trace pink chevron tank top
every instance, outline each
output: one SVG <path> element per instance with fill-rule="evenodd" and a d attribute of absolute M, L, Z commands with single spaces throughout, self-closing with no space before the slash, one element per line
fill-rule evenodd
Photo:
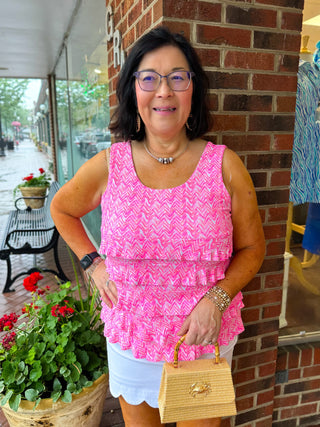
<path fill-rule="evenodd" d="M 118 342 L 123 350 L 131 349 L 135 357 L 155 361 L 165 360 L 173 361 L 174 347 L 179 338 L 177 333 L 186 317 L 208 290 L 223 278 L 232 254 L 231 198 L 223 182 L 222 173 L 222 160 L 225 146 L 218 146 L 208 143 L 192 176 L 183 185 L 166 189 L 152 189 L 143 185 L 136 174 L 132 158 L 130 141 L 111 145 L 108 185 L 101 201 L 102 215 L 100 254 L 106 254 L 106 268 L 112 281 L 116 283 L 118 291 L 118 304 L 111 309 L 103 305 L 101 317 L 105 324 L 104 333 L 111 343 Z M 240 292 L 223 315 L 219 340 L 219 345 L 227 345 L 233 338 L 244 330 L 241 318 L 242 296 Z M 180 360 L 193 360 L 202 354 L 214 351 L 214 346 L 184 346 L 179 351 Z"/>

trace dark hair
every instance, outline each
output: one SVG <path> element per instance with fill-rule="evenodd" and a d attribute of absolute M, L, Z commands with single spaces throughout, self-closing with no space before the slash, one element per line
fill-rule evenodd
<path fill-rule="evenodd" d="M 141 119 L 140 131 L 136 131 L 137 111 L 137 106 L 135 90 L 135 78 L 133 74 L 138 68 L 141 61 L 146 54 L 156 49 L 166 46 L 174 46 L 181 50 L 185 56 L 190 67 L 190 71 L 194 71 L 193 82 L 193 92 L 192 99 L 191 116 L 188 122 L 190 129 L 186 128 L 187 137 L 191 140 L 201 136 L 208 131 L 210 121 L 206 98 L 208 87 L 208 80 L 195 51 L 188 41 L 181 34 L 175 33 L 171 33 L 168 28 L 161 26 L 152 30 L 140 38 L 133 47 L 121 70 L 117 86 L 116 92 L 118 100 L 118 105 L 112 117 L 109 127 L 112 132 L 118 137 L 128 140 L 133 140 L 142 141 L 145 137 L 145 126 Z"/>

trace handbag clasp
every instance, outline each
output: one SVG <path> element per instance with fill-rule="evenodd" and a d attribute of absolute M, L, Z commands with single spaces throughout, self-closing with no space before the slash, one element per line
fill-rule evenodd
<path fill-rule="evenodd" d="M 193 398 L 197 396 L 195 395 L 201 394 L 205 394 L 206 397 L 212 390 L 210 385 L 206 383 L 204 383 L 196 382 L 190 386 L 189 393 Z"/>

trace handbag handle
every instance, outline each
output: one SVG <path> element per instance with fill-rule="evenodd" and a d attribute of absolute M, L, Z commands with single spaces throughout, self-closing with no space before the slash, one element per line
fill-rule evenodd
<path fill-rule="evenodd" d="M 178 368 L 178 355 L 179 349 L 181 345 L 184 341 L 186 337 L 186 334 L 182 336 L 177 343 L 174 350 L 174 368 Z M 219 345 L 216 341 L 215 346 L 215 364 L 219 364 L 220 362 L 220 354 Z"/>

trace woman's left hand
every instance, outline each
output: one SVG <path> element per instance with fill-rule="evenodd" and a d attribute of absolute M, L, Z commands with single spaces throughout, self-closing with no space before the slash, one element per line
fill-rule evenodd
<path fill-rule="evenodd" d="M 185 344 L 190 345 L 200 345 L 204 346 L 214 344 L 217 342 L 221 324 L 221 320 L 222 314 L 213 302 L 206 298 L 202 298 L 194 308 L 190 314 L 185 320 L 178 333 L 179 336 L 186 334 Z"/>

